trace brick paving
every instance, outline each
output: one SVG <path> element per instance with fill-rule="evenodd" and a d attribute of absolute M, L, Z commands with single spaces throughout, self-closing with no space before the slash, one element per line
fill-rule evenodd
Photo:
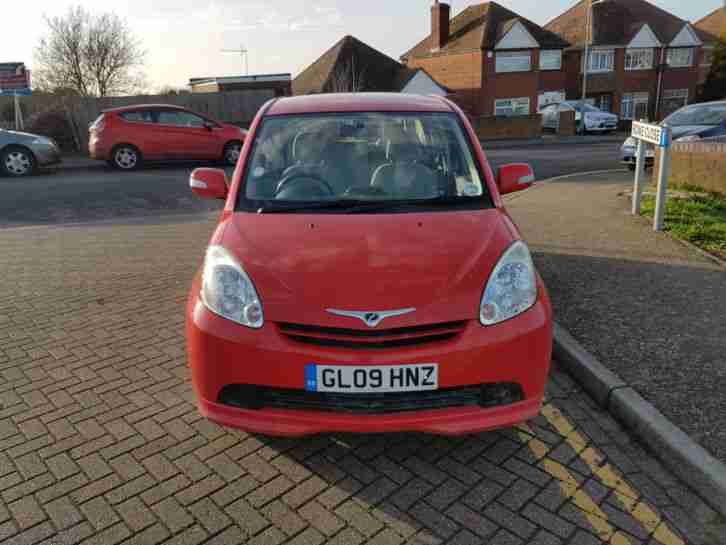
<path fill-rule="evenodd" d="M 586 544 L 603 542 L 660 545 L 684 543 L 716 545 L 726 543 L 726 526 L 698 496 L 666 470 L 555 366 L 543 415 L 517 429 L 453 438 L 414 434 L 366 435 L 338 434 L 296 439 L 269 438 L 220 427 L 200 417 L 195 408 L 184 351 L 183 308 L 189 284 L 214 223 L 209 217 L 195 221 L 0 230 L 0 470 L 0 544 L 88 544 L 321 544 Z"/>

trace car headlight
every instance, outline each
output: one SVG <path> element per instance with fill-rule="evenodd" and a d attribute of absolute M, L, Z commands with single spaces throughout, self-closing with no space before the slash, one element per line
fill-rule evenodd
<path fill-rule="evenodd" d="M 249 277 L 242 267 L 231 255 L 228 251 L 221 246 L 214 245 L 208 248 L 205 258 L 202 277 L 201 300 L 210 311 L 232 321 L 244 326 L 252 328 L 261 328 L 264 323 L 263 308 L 258 295 Z"/>
<path fill-rule="evenodd" d="M 533 306 L 537 298 L 537 289 L 535 269 L 528 247 L 523 241 L 516 241 L 503 253 L 488 280 L 480 304 L 480 323 L 486 326 L 493 325 L 517 316 Z"/>
<path fill-rule="evenodd" d="M 635 147 L 637 144 L 637 142 L 635 138 L 631 136 L 632 137 L 628 137 L 623 144 L 623 146 L 630 147 Z"/>
<path fill-rule="evenodd" d="M 701 138 L 697 135 L 689 135 L 677 139 L 676 142 L 692 142 L 701 140 Z"/>

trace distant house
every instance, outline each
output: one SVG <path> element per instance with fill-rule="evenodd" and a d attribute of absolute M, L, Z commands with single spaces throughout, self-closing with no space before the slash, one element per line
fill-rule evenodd
<path fill-rule="evenodd" d="M 694 25 L 700 32 L 710 36 L 710 39 L 704 39 L 704 48 L 702 61 L 700 67 L 699 83 L 704 83 L 710 70 L 713 58 L 713 49 L 716 41 L 726 35 L 726 0 L 724 0 L 724 6 L 715 10 L 705 17 L 696 22 Z"/>
<path fill-rule="evenodd" d="M 566 40 L 494 2 L 490 2 L 469 6 L 451 19 L 449 5 L 436 1 L 431 8 L 431 29 L 429 34 L 400 58 L 410 69 L 423 69 L 434 78 L 452 90 L 451 98 L 471 115 L 523 115 L 535 113 L 549 103 L 564 100 L 566 79 L 563 69 L 562 52 L 568 45 Z"/>
<path fill-rule="evenodd" d="M 646 118 L 659 120 L 694 99 L 701 72 L 699 67 L 703 62 L 703 44 L 709 36 L 686 21 L 644 0 L 607 0 L 592 4 L 591 26 L 588 33 L 588 9 L 591 5 L 590 0 L 582 0 L 547 24 L 545 28 L 558 34 L 573 45 L 566 51 L 564 64 L 567 74 L 567 98 L 578 98 L 582 97 L 584 48 L 587 43 L 590 48 L 587 75 L 587 98 L 601 109 L 615 113 L 625 120 Z"/>
<path fill-rule="evenodd" d="M 291 74 L 287 73 L 281 74 L 265 74 L 244 76 L 191 78 L 189 83 L 192 93 L 201 93 L 246 90 L 256 90 L 261 89 L 272 90 L 276 96 L 287 96 L 291 95 Z"/>
<path fill-rule="evenodd" d="M 293 94 L 298 95 L 337 92 L 396 92 L 418 94 L 435 94 L 443 96 L 448 94 L 449 90 L 434 79 L 425 70 L 408 68 L 390 57 L 352 36 L 345 36 L 300 73 L 292 82 Z"/>

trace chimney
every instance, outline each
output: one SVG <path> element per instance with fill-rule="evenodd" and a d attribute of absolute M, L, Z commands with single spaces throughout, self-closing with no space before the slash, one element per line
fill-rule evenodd
<path fill-rule="evenodd" d="M 441 3 L 437 0 L 435 0 L 431 10 L 431 50 L 436 51 L 445 46 L 449 37 L 449 29 L 450 5 L 446 3 Z"/>

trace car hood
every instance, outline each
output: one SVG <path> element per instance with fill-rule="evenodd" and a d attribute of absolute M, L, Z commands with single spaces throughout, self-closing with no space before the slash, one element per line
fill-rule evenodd
<path fill-rule="evenodd" d="M 672 140 L 675 140 L 679 138 L 700 133 L 714 128 L 713 126 L 705 125 L 684 125 L 680 126 L 671 127 Z"/>
<path fill-rule="evenodd" d="M 416 312 L 386 319 L 385 328 L 471 319 L 478 317 L 480 300 L 486 280 L 502 253 L 514 239 L 515 230 L 506 214 L 497 208 L 473 211 L 388 214 L 270 214 L 236 213 L 231 216 L 222 240 L 223 245 L 236 256 L 251 278 L 262 301 L 266 320 L 349 328 L 366 328 L 359 319 L 336 316 L 325 310 L 378 311 L 415 308 Z"/>

